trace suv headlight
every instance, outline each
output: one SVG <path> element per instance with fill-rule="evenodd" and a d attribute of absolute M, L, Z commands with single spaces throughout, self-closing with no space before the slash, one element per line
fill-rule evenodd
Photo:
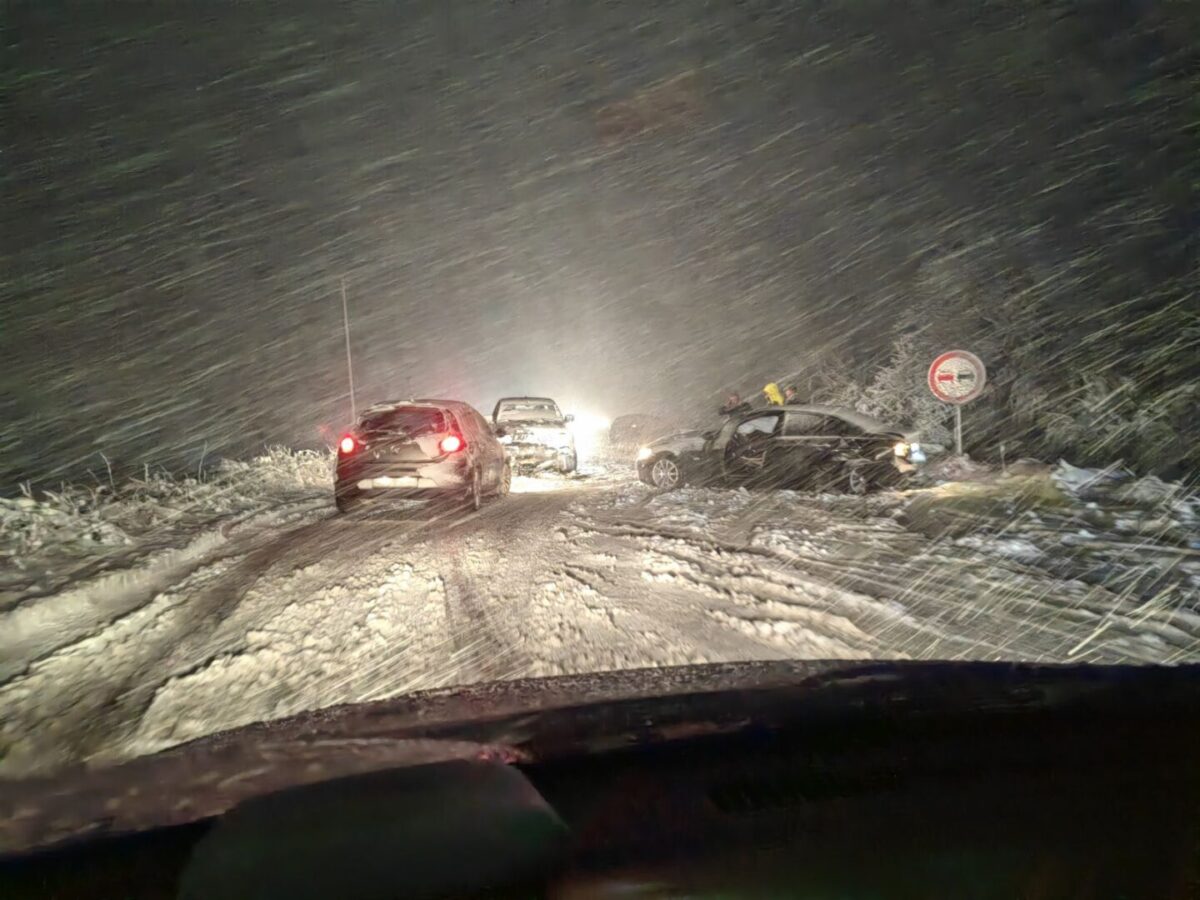
<path fill-rule="evenodd" d="M 638 450 L 636 458 L 638 462 L 644 461 L 650 458 L 653 454 L 653 450 L 649 447 L 642 447 Z"/>

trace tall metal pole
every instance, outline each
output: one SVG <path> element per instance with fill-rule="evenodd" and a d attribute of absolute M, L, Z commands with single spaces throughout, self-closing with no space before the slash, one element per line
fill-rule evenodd
<path fill-rule="evenodd" d="M 963 457 L 963 442 L 961 405 L 956 404 L 954 408 L 955 412 L 955 431 L 956 453 L 959 457 Z"/>
<path fill-rule="evenodd" d="M 343 309 L 344 329 L 349 385 L 351 408 L 353 421 L 357 421 L 355 394 L 351 354 L 350 331 L 348 314 L 347 295 L 344 276 L 340 279 L 341 291 L 341 296 Z"/>

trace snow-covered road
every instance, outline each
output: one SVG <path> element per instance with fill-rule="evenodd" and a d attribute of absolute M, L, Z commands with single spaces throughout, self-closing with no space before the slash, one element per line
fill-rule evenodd
<path fill-rule="evenodd" d="M 1039 518 L 1020 533 L 927 533 L 904 517 L 908 502 L 895 494 L 864 498 L 690 488 L 658 496 L 618 471 L 598 469 L 577 479 L 518 479 L 512 495 L 477 512 L 432 516 L 422 508 L 375 510 L 348 517 L 335 517 L 327 497 L 301 499 L 195 536 L 187 546 L 142 559 L 133 569 L 105 574 L 0 609 L 0 774 L 14 777 L 85 759 L 110 759 L 145 753 L 229 727 L 319 707 L 495 679 L 701 662 L 787 658 L 956 658 L 1157 662 L 1200 659 L 1199 571 L 1195 551 L 1146 539 L 1126 544 L 1137 561 L 1108 560 L 1101 575 L 1066 551 L 1069 526 Z M 1151 566 L 1136 578 L 1120 580 L 1139 566 Z"/>

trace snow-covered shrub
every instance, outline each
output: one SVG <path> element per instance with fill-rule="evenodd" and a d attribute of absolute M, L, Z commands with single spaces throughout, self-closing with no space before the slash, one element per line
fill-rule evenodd
<path fill-rule="evenodd" d="M 1048 456 L 1068 457 L 1093 464 L 1118 459 L 1135 471 L 1150 472 L 1162 467 L 1164 462 L 1185 459 L 1196 452 L 1186 426 L 1197 413 L 1200 396 L 1200 382 L 1181 386 L 1152 400 L 1132 379 L 1106 379 L 1095 374 L 1080 379 L 1076 389 L 1063 397 L 1039 397 L 1037 403 L 1014 411 L 1026 421 L 1036 415 Z"/>
<path fill-rule="evenodd" d="M 176 478 L 162 471 L 146 469 L 142 476 L 115 487 L 68 485 L 37 497 L 27 495 L 13 499 L 0 498 L 0 566 L 16 574 L 36 556 L 83 557 L 104 553 L 148 535 L 169 539 L 172 533 L 194 527 L 222 516 L 254 510 L 275 501 L 329 490 L 332 483 L 332 453 L 273 447 L 249 461 L 225 461 L 208 476 Z"/>
<path fill-rule="evenodd" d="M 129 543 L 131 539 L 119 527 L 105 518 L 103 511 L 106 502 L 99 492 L 88 494 L 81 491 L 67 490 L 50 494 L 40 501 L 28 496 L 16 498 L 0 498 L 0 560 L 17 565 L 19 560 L 47 546 L 67 542 L 99 548 L 116 547 Z"/>
<path fill-rule="evenodd" d="M 865 374 L 819 376 L 810 394 L 815 400 L 848 405 L 883 419 L 909 422 L 923 431 L 926 442 L 949 443 L 952 412 L 933 399 L 925 383 L 928 366 L 939 353 L 956 348 L 975 351 L 988 366 L 988 384 L 980 397 L 963 409 L 965 447 L 972 457 L 997 462 L 1004 458 L 1070 459 L 1080 465 L 1103 466 L 1118 460 L 1135 471 L 1193 483 L 1200 475 L 1200 381 L 1195 375 L 1200 323 L 1191 286 L 1176 281 L 1158 284 L 1135 280 L 1115 286 L 1106 278 L 1105 260 L 1086 253 L 1051 264 L 1039 256 L 1037 245 L 1005 230 L 963 229 L 954 238 L 926 252 L 893 298 L 896 312 L 885 333 L 864 344 L 849 366 L 843 357 L 813 369 L 824 372 Z M 882 365 L 874 347 L 890 335 L 891 351 Z"/>
<path fill-rule="evenodd" d="M 244 483 L 254 490 L 286 490 L 302 488 L 325 488 L 332 484 L 334 456 L 327 451 L 295 450 L 284 447 L 268 447 L 264 453 L 248 461 L 223 460 L 218 472 L 218 478 Z"/>
<path fill-rule="evenodd" d="M 861 382 L 842 376 L 831 379 L 822 386 L 815 399 L 833 405 L 849 407 L 889 423 L 907 426 L 919 431 L 923 441 L 945 445 L 951 437 L 947 421 L 948 409 L 933 398 L 925 384 L 926 361 L 912 336 L 902 336 L 894 344 L 888 361 L 874 371 L 867 380 Z"/>

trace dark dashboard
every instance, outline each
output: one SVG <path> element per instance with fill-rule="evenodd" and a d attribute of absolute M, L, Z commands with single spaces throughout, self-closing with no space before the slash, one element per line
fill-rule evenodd
<path fill-rule="evenodd" d="M 473 722 L 446 720 L 394 731 L 396 739 L 511 748 L 509 760 L 489 753 L 367 771 L 261 793 L 193 822 L 121 834 L 104 823 L 46 849 L 11 853 L 0 863 L 0 897 L 600 897 L 993 898 L 1194 898 L 1200 895 L 1200 690 L 1197 668 L 1071 667 L 916 663 L 859 665 L 775 684 L 580 704 L 530 713 L 515 711 Z M 330 740 L 345 725 L 308 723 L 303 741 Z M 374 741 L 389 716 L 376 708 Z"/>

